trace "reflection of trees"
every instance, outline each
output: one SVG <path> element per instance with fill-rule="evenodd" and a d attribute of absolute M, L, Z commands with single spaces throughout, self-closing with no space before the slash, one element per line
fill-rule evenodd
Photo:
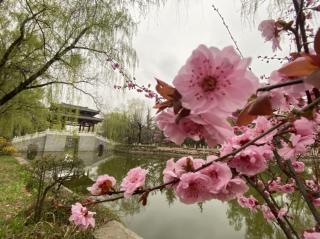
<path fill-rule="evenodd" d="M 246 225 L 246 239 L 267 239 L 272 238 L 277 239 L 281 239 L 285 238 L 282 233 L 281 229 L 274 224 L 266 221 L 263 217 L 262 212 L 253 213 L 248 209 L 240 207 L 235 200 L 228 202 L 227 216 L 229 220 L 229 224 L 231 225 L 238 231 L 243 227 L 241 226 Z M 288 204 L 289 208 L 289 213 L 290 217 L 289 219 L 299 234 L 302 234 L 304 228 L 309 228 L 312 224 L 312 218 L 309 211 L 303 201 L 298 195 L 294 194 L 276 194 L 274 196 L 277 202 L 281 202 L 280 205 Z M 260 199 L 252 190 L 248 193 L 254 195 L 258 199 Z"/>
<path fill-rule="evenodd" d="M 109 160 L 102 164 L 98 168 L 98 175 L 107 174 L 114 176 L 120 185 L 122 179 L 126 176 L 127 172 L 132 168 L 139 166 L 149 171 L 146 181 L 147 187 L 152 187 L 162 183 L 162 173 L 164 169 L 166 156 L 141 155 L 123 154 L 116 154 Z M 140 212 L 142 204 L 137 203 L 137 197 L 133 197 L 125 200 L 119 200 L 107 205 L 112 205 L 112 207 L 118 210 L 127 215 L 132 215 Z M 162 193 L 164 192 L 169 205 L 172 204 L 176 197 L 175 196 L 172 190 L 165 189 Z M 160 193 L 158 192 L 151 192 L 151 194 Z"/>
<path fill-rule="evenodd" d="M 128 171 L 132 168 L 139 166 L 149 171 L 146 182 L 148 186 L 154 186 L 162 182 L 162 172 L 165 166 L 165 160 L 161 160 L 166 156 L 155 156 L 124 154 L 116 154 L 103 164 L 99 165 L 98 170 L 98 175 L 104 174 L 108 174 L 114 176 L 119 183 L 126 175 Z"/>
<path fill-rule="evenodd" d="M 176 197 L 175 193 L 174 193 L 173 189 L 166 189 L 165 191 L 166 199 L 170 207 L 170 205 L 175 201 Z"/>
<path fill-rule="evenodd" d="M 165 166 L 165 159 L 170 157 L 162 156 L 144 155 L 120 154 L 116 154 L 109 160 L 99 166 L 98 171 L 98 175 L 105 174 L 113 175 L 117 179 L 118 185 L 130 169 L 139 166 L 148 170 L 149 170 L 146 183 L 148 187 L 151 187 L 162 183 L 162 173 Z M 246 239 L 267 239 L 271 238 L 278 239 L 283 239 L 283 232 L 275 224 L 267 222 L 263 217 L 262 212 L 253 213 L 248 209 L 240 207 L 237 202 L 234 200 L 228 203 L 229 208 L 228 208 L 226 213 L 229 220 L 229 224 L 233 226 L 238 232 L 244 225 L 246 232 Z M 277 193 L 272 195 L 281 207 L 287 205 L 289 208 L 289 219 L 300 235 L 302 232 L 303 228 L 310 228 L 312 225 L 312 219 L 308 209 L 306 208 L 303 200 L 297 194 L 279 194 Z M 115 201 L 107 205 L 125 215 L 133 215 L 139 213 L 144 207 L 139 203 L 137 203 L 138 199 L 136 196 L 128 199 Z M 160 192 L 151 192 L 151 194 L 160 193 L 166 198 L 169 206 L 174 203 L 176 196 L 172 189 L 165 189 Z M 260 197 L 255 191 L 254 189 L 250 189 L 248 193 L 249 195 L 253 195 L 258 201 L 262 201 Z M 201 205 L 199 205 L 200 211 L 201 209 Z"/>
<path fill-rule="evenodd" d="M 139 213 L 141 210 L 141 204 L 138 204 L 137 202 L 137 198 L 135 197 L 130 198 L 125 200 L 118 200 L 114 202 L 105 203 L 106 206 L 111 208 L 115 211 L 116 211 L 121 215 L 133 215 Z"/>
<path fill-rule="evenodd" d="M 239 231 L 245 223 L 246 227 L 246 239 L 258 239 L 283 238 L 275 236 L 276 231 L 274 227 L 265 220 L 260 212 L 256 213 L 251 213 L 248 209 L 240 207 L 235 200 L 228 203 L 229 207 L 227 211 L 227 216 L 229 220 L 230 225 L 234 226 L 235 230 Z"/>

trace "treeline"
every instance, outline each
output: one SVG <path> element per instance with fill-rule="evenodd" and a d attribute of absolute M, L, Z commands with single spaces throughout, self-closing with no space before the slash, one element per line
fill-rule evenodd
<path fill-rule="evenodd" d="M 125 109 L 118 109 L 104 115 L 104 120 L 100 129 L 101 134 L 109 139 L 120 143 L 131 144 L 135 143 L 140 144 L 150 144 L 162 142 L 165 138 L 162 133 L 157 127 L 154 120 L 154 113 L 152 113 L 151 107 L 148 107 L 142 100 L 134 99 L 129 101 Z"/>
<path fill-rule="evenodd" d="M 116 142 L 126 144 L 155 144 L 165 146 L 169 146 L 176 147 L 176 145 L 166 138 L 162 131 L 158 129 L 155 120 L 156 115 L 154 111 L 151 107 L 146 105 L 144 101 L 137 99 L 133 99 L 128 102 L 126 108 L 121 109 L 117 109 L 104 115 L 104 120 L 99 130 L 100 134 L 105 137 Z M 207 145 L 203 140 L 198 141 L 194 141 L 190 139 L 185 139 L 184 145 L 191 147 L 199 147 Z"/>

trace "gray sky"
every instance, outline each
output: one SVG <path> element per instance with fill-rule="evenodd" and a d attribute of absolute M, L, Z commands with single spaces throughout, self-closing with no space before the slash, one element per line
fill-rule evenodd
<path fill-rule="evenodd" d="M 133 45 L 137 52 L 139 63 L 135 73 L 136 78 L 138 83 L 146 85 L 150 83 L 154 89 L 155 83 L 154 76 L 169 83 L 171 83 L 174 77 L 180 68 L 185 62 L 195 48 L 200 44 L 204 44 L 221 48 L 233 44 L 226 29 L 222 24 L 221 20 L 211 6 L 213 1 L 211 0 L 170 0 L 162 7 L 152 9 L 145 17 L 141 18 L 137 33 L 134 38 Z M 245 57 L 252 56 L 252 68 L 254 73 L 258 76 L 265 73 L 268 74 L 274 67 L 280 64 L 276 62 L 269 64 L 264 63 L 257 59 L 257 55 L 272 55 L 270 43 L 265 43 L 257 29 L 258 22 L 269 18 L 266 8 L 260 9 L 255 18 L 255 24 L 244 22 L 241 16 L 241 6 L 239 0 L 215 0 L 214 3 L 224 17 L 238 43 L 242 52 Z M 145 99 L 147 103 L 152 105 L 153 101 L 145 98 L 140 94 L 134 91 L 130 91 L 124 94 L 115 92 L 109 89 L 99 90 L 107 109 L 111 109 L 125 104 L 128 99 L 133 98 L 140 98 Z M 278 55 L 284 55 L 280 51 Z"/>

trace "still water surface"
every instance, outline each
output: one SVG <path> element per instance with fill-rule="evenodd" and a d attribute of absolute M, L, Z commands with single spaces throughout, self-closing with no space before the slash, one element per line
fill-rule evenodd
<path fill-rule="evenodd" d="M 149 239 L 231 239 L 236 238 L 240 239 L 245 238 L 255 239 L 268 238 L 282 238 L 270 225 L 263 220 L 261 213 L 252 214 L 246 209 L 240 208 L 235 202 L 225 203 L 216 200 L 212 200 L 203 204 L 187 205 L 181 203 L 170 190 L 163 190 L 162 192 L 158 191 L 149 196 L 146 208 L 137 203 L 137 197 L 106 204 L 106 206 L 111 207 L 116 210 L 120 214 L 125 225 L 144 238 Z M 122 154 L 115 154 L 104 161 L 96 164 L 91 167 L 91 176 L 106 174 L 113 175 L 119 183 L 131 167 L 140 166 L 149 170 L 147 185 L 152 186 L 162 183 L 162 173 L 168 156 L 153 156 Z"/>
<path fill-rule="evenodd" d="M 116 212 L 126 226 L 141 236 L 146 239 L 283 239 L 284 237 L 277 227 L 265 221 L 261 213 L 252 213 L 247 209 L 239 207 L 236 201 L 232 201 L 223 203 L 217 200 L 212 200 L 202 204 L 188 205 L 182 204 L 170 189 L 161 191 L 153 192 L 149 195 L 147 206 L 143 206 L 137 202 L 138 198 L 137 196 L 124 200 L 104 204 Z M 99 175 L 106 174 L 112 175 L 116 178 L 118 183 L 124 178 L 129 170 L 134 167 L 141 166 L 149 171 L 146 183 L 149 188 L 162 183 L 162 172 L 165 166 L 165 161 L 171 157 L 163 155 L 114 154 L 107 156 L 99 156 L 94 152 L 83 152 L 79 151 L 77 156 L 83 160 L 90 175 L 93 180 Z M 303 228 L 310 228 L 312 224 L 309 212 L 303 205 L 302 201 L 295 198 L 295 195 L 284 195 L 283 199 L 280 195 L 274 195 L 281 201 L 290 202 L 292 221 L 298 232 L 302 234 Z M 65 157 L 65 153 L 59 152 L 55 153 L 51 152 L 36 156 L 41 157 L 47 154 L 52 154 L 58 157 Z M 79 182 L 76 186 L 80 186 L 85 192 L 88 185 Z M 255 194 L 254 190 L 250 189 L 249 193 L 259 199 L 259 196 Z"/>

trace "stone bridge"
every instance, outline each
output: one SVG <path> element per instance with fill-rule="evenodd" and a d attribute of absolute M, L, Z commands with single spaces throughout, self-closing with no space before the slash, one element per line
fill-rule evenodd
<path fill-rule="evenodd" d="M 16 137 L 12 140 L 12 143 L 16 148 L 18 152 L 27 152 L 31 145 L 36 145 L 38 151 L 43 152 L 63 152 L 67 149 L 72 149 L 76 148 L 78 152 L 79 151 L 106 151 L 108 142 L 106 138 L 99 136 L 94 133 L 90 132 L 82 132 L 75 134 L 71 132 L 63 131 L 46 130 L 46 131 L 28 135 Z"/>

